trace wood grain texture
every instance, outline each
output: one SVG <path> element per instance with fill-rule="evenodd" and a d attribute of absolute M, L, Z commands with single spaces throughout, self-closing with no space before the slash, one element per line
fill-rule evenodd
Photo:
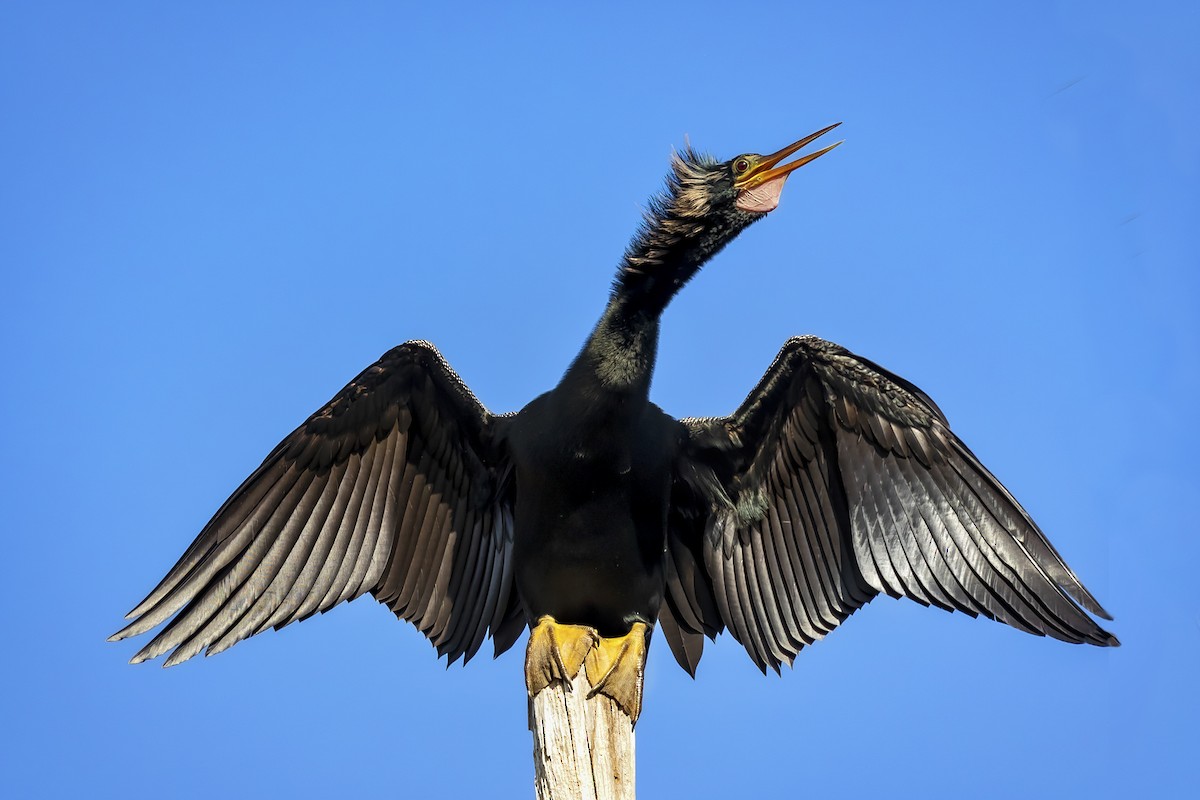
<path fill-rule="evenodd" d="M 580 670 L 571 682 L 556 680 L 529 700 L 529 726 L 533 735 L 536 796 L 538 800 L 632 800 L 635 796 L 635 741 L 632 721 L 611 698 L 599 693 L 588 697 L 590 688 L 585 670 Z"/>

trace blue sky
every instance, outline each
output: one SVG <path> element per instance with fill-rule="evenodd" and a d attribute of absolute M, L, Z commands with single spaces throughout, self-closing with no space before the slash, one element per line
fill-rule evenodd
<path fill-rule="evenodd" d="M 554 384 L 601 311 L 617 258 L 684 137 L 719 156 L 771 150 L 836 120 L 846 144 L 790 180 L 780 208 L 715 259 L 667 311 L 653 398 L 676 416 L 729 413 L 790 335 L 815 332 L 905 375 L 937 400 L 961 436 L 1026 506 L 1115 620 L 1120 650 L 1074 647 L 886 598 L 875 600 L 778 678 L 761 676 L 731 638 L 710 646 L 693 683 L 660 642 L 651 650 L 646 710 L 636 734 L 642 797 L 859 796 L 1171 796 L 1196 785 L 1200 607 L 1195 524 L 1200 268 L 1200 12 L 1189 2 L 1150 4 L 1134 13 L 1106 3 L 837 4 L 579 8 L 289 4 L 41 4 L 0 8 L 0 242 L 5 506 L 3 795 L 327 796 L 334 795 L 531 797 L 532 766 L 519 652 L 446 670 L 417 632 L 368 599 L 172 670 L 124 664 L 137 645 L 104 642 L 226 497 L 277 441 L 388 347 L 411 338 L 431 339 L 491 410 L 512 411 Z"/>

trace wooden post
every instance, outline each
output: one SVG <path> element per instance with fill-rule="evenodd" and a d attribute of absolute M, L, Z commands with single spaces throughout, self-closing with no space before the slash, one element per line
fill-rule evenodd
<path fill-rule="evenodd" d="M 569 682 L 560 679 L 553 681 L 529 700 L 529 725 L 534 741 L 535 783 L 537 800 L 635 800 L 635 744 L 632 720 L 613 699 L 599 692 L 588 698 L 591 688 L 584 668 Z"/>

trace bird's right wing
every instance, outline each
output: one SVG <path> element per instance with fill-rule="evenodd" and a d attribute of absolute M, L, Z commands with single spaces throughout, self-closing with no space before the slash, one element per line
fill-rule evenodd
<path fill-rule="evenodd" d="M 141 634 L 176 615 L 132 660 L 137 663 L 174 650 L 165 665 L 177 664 L 205 649 L 211 655 L 270 627 L 278 628 L 369 592 L 401 618 L 412 621 L 450 661 L 475 654 L 490 628 L 499 652 L 511 645 L 524 626 L 512 590 L 512 508 L 503 491 L 507 460 L 490 446 L 495 418 L 479 403 L 431 344 L 411 341 L 392 350 L 358 376 L 280 444 L 224 504 L 154 591 L 127 616 L 134 620 L 110 640 Z"/>
<path fill-rule="evenodd" d="M 938 407 L 917 387 L 838 346 L 810 336 L 790 339 L 753 392 L 732 417 L 685 421 L 686 441 L 678 469 L 669 536 L 668 589 L 661 625 L 681 665 L 693 672 L 706 636 L 727 627 L 761 668 L 789 663 L 803 646 L 823 637 L 877 593 L 908 597 L 924 604 L 989 617 L 1035 634 L 1101 645 L 1118 644 L 1082 610 L 1109 618 L 1021 506 L 950 429 Z"/>

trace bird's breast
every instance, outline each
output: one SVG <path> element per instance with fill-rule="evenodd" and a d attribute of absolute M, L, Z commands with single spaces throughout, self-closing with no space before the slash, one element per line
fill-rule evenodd
<path fill-rule="evenodd" d="M 611 635 L 623 634 L 634 619 L 650 623 L 656 619 L 664 588 L 664 551 L 673 455 L 660 425 L 653 423 L 625 427 L 604 425 L 593 429 L 546 417 L 539 424 L 518 432 L 510 446 L 515 468 L 515 514 L 514 557 L 517 589 L 531 620 L 547 614 L 562 622 L 591 625 Z"/>

